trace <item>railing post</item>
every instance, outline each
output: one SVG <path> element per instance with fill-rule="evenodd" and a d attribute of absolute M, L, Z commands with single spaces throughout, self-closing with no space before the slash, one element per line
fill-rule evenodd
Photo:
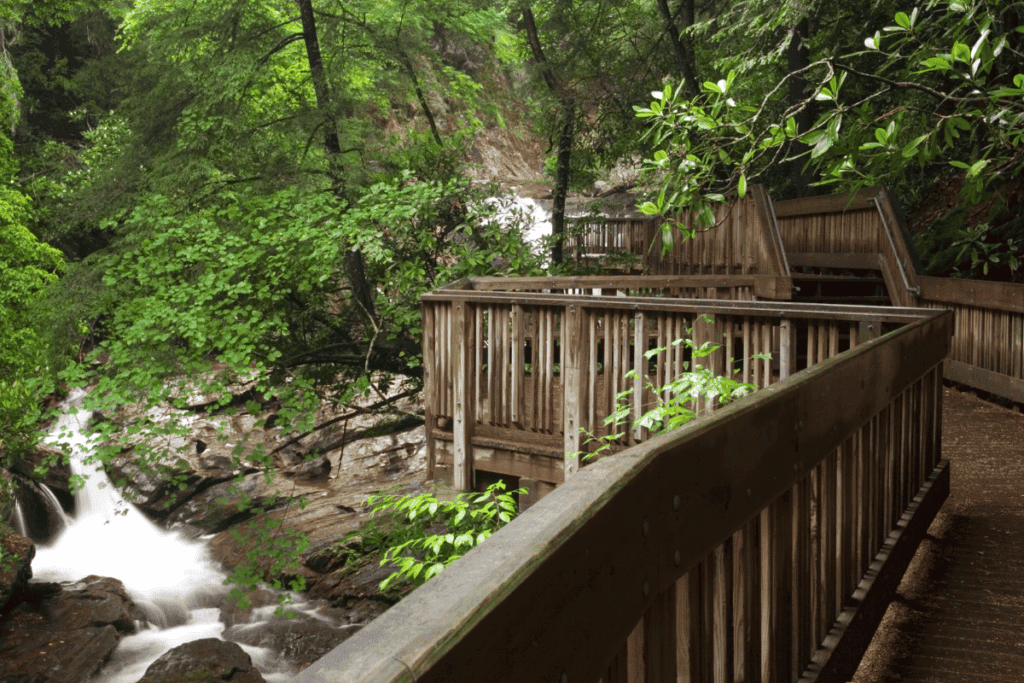
<path fill-rule="evenodd" d="M 564 310 L 562 322 L 561 372 L 563 385 L 564 411 L 563 416 L 564 446 L 564 471 L 566 480 L 579 470 L 581 456 L 577 454 L 582 450 L 580 429 L 582 425 L 581 412 L 583 384 L 583 375 L 581 364 L 583 338 L 582 310 L 578 304 L 569 304 Z"/>
<path fill-rule="evenodd" d="M 476 419 L 475 410 L 476 404 L 474 375 L 481 370 L 473 362 L 475 343 L 475 323 L 473 306 L 463 301 L 454 301 L 454 323 L 452 351 L 454 356 L 452 362 L 455 371 L 454 392 L 454 405 L 453 444 L 454 456 L 453 487 L 459 491 L 468 491 L 472 489 L 473 482 L 472 471 L 472 436 Z"/>
<path fill-rule="evenodd" d="M 780 380 L 785 379 L 796 371 L 796 361 L 797 341 L 795 321 L 791 319 L 783 319 L 780 323 L 780 356 L 779 360 L 780 376 Z"/>

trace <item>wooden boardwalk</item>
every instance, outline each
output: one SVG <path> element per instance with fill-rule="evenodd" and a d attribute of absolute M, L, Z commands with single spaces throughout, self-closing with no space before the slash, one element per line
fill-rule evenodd
<path fill-rule="evenodd" d="M 1024 415 L 947 387 L 944 400 L 943 457 L 951 461 L 952 479 L 950 496 L 929 529 L 854 679 L 854 683 L 925 682 L 935 683 L 1014 682 L 1024 680 Z"/>

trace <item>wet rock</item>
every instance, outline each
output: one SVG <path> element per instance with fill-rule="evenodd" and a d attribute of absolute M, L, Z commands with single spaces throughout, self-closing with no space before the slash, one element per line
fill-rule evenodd
<path fill-rule="evenodd" d="M 257 669 L 253 667 L 251 659 L 239 645 L 214 638 L 207 638 L 183 644 L 170 650 L 152 663 L 138 683 L 216 683 L 222 681 L 230 681 L 234 683 L 263 683 L 264 679 Z"/>
<path fill-rule="evenodd" d="M 37 591 L 29 585 L 26 598 L 17 604 L 0 622 L 0 680 L 46 680 L 52 683 L 78 683 L 95 674 L 109 658 L 122 635 L 135 632 L 137 623 L 143 620 L 142 614 L 133 604 L 120 581 L 105 577 L 89 576 L 76 583 L 47 584 Z"/>
<path fill-rule="evenodd" d="M 56 492 L 62 492 L 70 497 L 70 467 L 61 449 L 45 444 L 40 444 L 29 455 L 13 464 L 10 469 L 14 472 L 26 477 L 43 483 Z M 34 472 L 36 468 L 44 465 L 46 472 L 41 478 L 35 476 Z"/>
<path fill-rule="evenodd" d="M 358 630 L 358 626 L 346 625 L 336 626 L 324 620 L 302 613 L 297 613 L 290 620 L 284 616 L 275 616 L 266 621 L 253 624 L 240 624 L 227 628 L 223 634 L 224 638 L 235 642 L 258 647 L 269 648 L 301 669 L 311 664 L 348 638 Z"/>
<path fill-rule="evenodd" d="M 332 468 L 332 464 L 330 460 L 327 456 L 320 456 L 302 463 L 285 473 L 296 478 L 311 480 L 325 479 L 330 475 Z"/>
<path fill-rule="evenodd" d="M 232 478 L 231 470 L 218 468 L 202 472 L 196 471 L 187 459 L 176 459 L 172 464 L 162 463 L 154 467 L 141 465 L 133 453 L 115 457 L 108 470 L 112 480 L 118 483 L 125 482 L 132 502 L 151 518 L 160 519 L 168 516 L 179 507 L 202 491 Z M 206 461 L 214 459 L 209 456 Z"/>
<path fill-rule="evenodd" d="M 2 557 L 11 558 L 9 567 L 6 562 L 0 564 L 0 614 L 5 613 L 19 599 L 25 590 L 32 575 L 31 562 L 35 555 L 35 547 L 31 540 L 17 534 L 8 532 L 0 540 L 0 546 L 3 550 Z"/>
<path fill-rule="evenodd" d="M 15 520 L 13 514 L 8 521 L 15 530 L 30 538 L 41 542 L 49 539 L 65 527 L 65 505 L 59 498 L 65 498 L 68 509 L 73 503 L 70 494 L 65 492 L 59 497 L 59 492 L 49 488 L 37 480 L 14 472 L 7 472 L 14 487 L 14 496 L 20 511 L 19 519 Z"/>
<path fill-rule="evenodd" d="M 266 588 L 256 588 L 246 591 L 244 601 L 240 598 L 227 598 L 221 603 L 219 621 L 229 627 L 239 624 L 248 624 L 254 620 L 254 616 L 258 609 L 278 604 L 278 593 Z"/>
<path fill-rule="evenodd" d="M 240 482 L 229 480 L 204 489 L 177 507 L 166 519 L 166 524 L 171 528 L 179 528 L 187 534 L 195 536 L 211 533 L 218 533 L 252 518 L 258 514 L 252 509 L 274 509 L 287 503 L 287 498 L 273 496 L 262 473 L 251 473 Z M 245 501 L 249 502 L 248 506 L 242 505 Z"/>

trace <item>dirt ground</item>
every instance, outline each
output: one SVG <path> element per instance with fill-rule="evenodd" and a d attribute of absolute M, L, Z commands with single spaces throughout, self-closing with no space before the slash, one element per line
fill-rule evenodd
<path fill-rule="evenodd" d="M 944 398 L 943 425 L 943 457 L 951 461 L 951 492 L 915 556 L 852 682 L 857 683 L 888 683 L 894 681 L 927 681 L 932 683 L 1017 682 L 1024 680 L 1024 416 L 1016 409 L 1001 407 L 966 391 L 946 387 Z"/>

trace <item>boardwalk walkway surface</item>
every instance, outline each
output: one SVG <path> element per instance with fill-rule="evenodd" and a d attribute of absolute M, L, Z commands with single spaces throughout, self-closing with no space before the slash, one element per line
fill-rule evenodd
<path fill-rule="evenodd" d="M 892 681 L 940 683 L 995 683 L 1024 681 L 1024 415 L 987 402 L 971 394 L 946 387 L 943 423 L 943 457 L 951 460 L 951 494 L 928 531 L 854 679 L 853 683 L 888 683 Z"/>

